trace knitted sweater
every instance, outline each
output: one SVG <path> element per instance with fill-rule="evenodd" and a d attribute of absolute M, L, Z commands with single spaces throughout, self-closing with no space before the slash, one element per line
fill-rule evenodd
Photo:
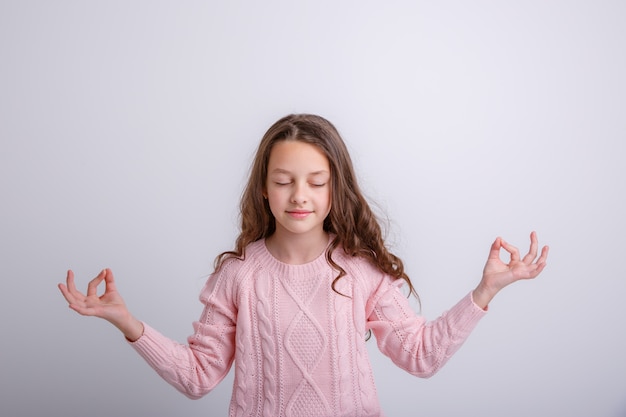
<path fill-rule="evenodd" d="M 331 290 L 331 285 L 337 273 L 327 262 L 323 254 L 308 264 L 293 265 L 280 262 L 269 253 L 262 239 L 247 246 L 245 260 L 228 259 L 219 271 L 210 276 L 199 297 L 205 307 L 186 346 L 163 336 L 145 323 L 144 334 L 131 345 L 165 380 L 190 398 L 199 398 L 213 389 L 227 375 L 234 359 L 235 367 L 234 384 L 229 416 L 382 416 L 366 347 L 366 332 L 371 329 L 381 351 L 400 367 L 419 377 L 430 377 L 457 351 L 485 312 L 473 303 L 470 294 L 436 320 L 428 323 L 414 312 L 400 289 L 403 280 L 395 280 L 380 271 L 365 259 L 348 256 L 338 249 L 332 257 L 348 273 L 338 281 L 336 288 L 343 296 Z"/>

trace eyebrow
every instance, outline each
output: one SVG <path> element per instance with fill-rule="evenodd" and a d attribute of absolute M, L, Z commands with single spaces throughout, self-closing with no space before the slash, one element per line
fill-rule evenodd
<path fill-rule="evenodd" d="M 269 173 L 271 174 L 291 174 L 291 172 L 287 170 L 279 168 L 276 168 Z M 325 170 L 318 170 L 320 171 L 315 171 L 308 174 L 306 175 L 313 176 L 324 174 L 329 174 L 329 171 Z"/>

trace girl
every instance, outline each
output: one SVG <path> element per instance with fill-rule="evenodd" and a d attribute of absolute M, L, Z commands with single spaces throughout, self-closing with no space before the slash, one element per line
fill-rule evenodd
<path fill-rule="evenodd" d="M 190 398 L 199 398 L 213 389 L 227 374 L 234 360 L 235 376 L 229 416 L 382 416 L 365 343 L 371 330 L 381 351 L 407 372 L 420 377 L 433 376 L 459 348 L 486 311 L 488 303 L 504 287 L 518 280 L 536 277 L 545 267 L 549 248 L 544 247 L 539 256 L 536 234 L 531 232 L 529 252 L 521 259 L 518 250 L 498 237 L 492 245 L 479 285 L 439 318 L 429 323 L 414 313 L 400 288 L 404 283 L 411 293 L 416 293 L 400 259 L 386 249 L 379 224 L 359 188 L 346 146 L 334 126 L 322 117 L 302 114 L 286 116 L 271 126 L 260 143 L 241 202 L 241 230 L 234 249 L 216 257 L 215 269 L 199 296 L 205 307 L 186 346 L 172 341 L 132 316 L 116 290 L 113 273 L 107 268 L 89 283 L 86 295 L 76 290 L 72 271 L 68 271 L 66 284 L 58 285 L 70 307 L 80 314 L 107 319 L 123 333 L 132 347 L 168 382 Z M 510 254 L 509 264 L 499 260 L 501 248 Z M 104 280 L 105 292 L 98 297 L 97 286 Z"/>

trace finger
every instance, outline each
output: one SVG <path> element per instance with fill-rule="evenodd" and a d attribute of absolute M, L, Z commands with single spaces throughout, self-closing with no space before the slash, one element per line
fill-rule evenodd
<path fill-rule="evenodd" d="M 530 248 L 528 254 L 524 256 L 523 260 L 522 261 L 527 264 L 529 264 L 533 262 L 537 255 L 538 242 L 537 237 L 535 232 L 533 231 L 530 236 L 531 243 L 530 244 Z"/>
<path fill-rule="evenodd" d="M 536 275 L 538 275 L 542 272 L 546 265 L 545 261 L 544 263 L 537 264 L 536 273 Z"/>
<path fill-rule="evenodd" d="M 544 263 L 540 263 L 534 264 L 534 268 L 529 273 L 529 278 L 531 279 L 535 278 L 542 272 L 546 265 L 545 261 Z"/>
<path fill-rule="evenodd" d="M 106 270 L 102 270 L 96 277 L 89 282 L 88 286 L 87 295 L 88 297 L 93 296 L 97 296 L 97 288 L 104 278 L 106 273 Z"/>
<path fill-rule="evenodd" d="M 70 304 L 69 307 L 70 308 L 80 314 L 84 316 L 91 316 L 95 315 L 94 309 L 86 306 L 85 305 L 75 304 Z"/>
<path fill-rule="evenodd" d="M 548 247 L 547 245 L 542 248 L 541 254 L 538 260 L 537 259 L 537 264 L 546 264 L 549 251 L 549 245 Z"/>
<path fill-rule="evenodd" d="M 115 283 L 113 274 L 111 270 L 107 268 L 106 270 L 105 268 L 105 275 L 104 280 L 105 278 L 106 291 L 117 291 L 116 285 Z"/>
<path fill-rule="evenodd" d="M 68 270 L 66 280 L 67 288 L 69 292 L 73 293 L 77 292 L 75 284 L 74 274 L 72 270 Z"/>
<path fill-rule="evenodd" d="M 502 246 L 508 253 L 509 251 L 511 261 L 519 261 L 520 259 L 519 250 L 514 246 L 503 240 L 501 240 L 502 244 Z"/>
<path fill-rule="evenodd" d="M 491 259 L 499 259 L 500 255 L 500 250 L 502 246 L 501 244 L 502 240 L 499 236 L 492 244 L 490 248 L 490 250 L 488 258 Z"/>
<path fill-rule="evenodd" d="M 537 262 L 528 267 L 533 268 L 529 270 L 529 278 L 534 278 L 538 276 L 543 270 L 547 264 L 547 258 L 549 250 L 549 246 L 543 246 L 541 254 Z"/>
<path fill-rule="evenodd" d="M 64 284 L 59 284 L 58 286 L 67 302 L 69 307 L 80 314 L 84 315 L 88 315 L 85 310 L 86 308 L 86 297 L 81 294 L 77 296 L 69 292 Z"/>
<path fill-rule="evenodd" d="M 60 283 L 59 285 L 58 283 L 58 287 L 61 292 L 63 296 L 69 304 L 71 304 L 73 300 L 73 297 L 69 292 L 65 284 Z"/>
<path fill-rule="evenodd" d="M 58 286 L 64 297 L 70 304 L 74 303 L 78 300 L 84 299 L 85 297 L 82 293 L 77 290 L 75 284 L 73 271 L 69 270 L 67 273 L 66 284 L 59 284 Z"/>

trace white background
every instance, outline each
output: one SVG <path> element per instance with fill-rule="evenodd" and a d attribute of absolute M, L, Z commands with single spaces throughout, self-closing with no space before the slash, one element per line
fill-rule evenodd
<path fill-rule="evenodd" d="M 104 267 L 112 268 L 131 312 L 171 337 L 184 343 L 202 307 L 196 298 L 217 253 L 232 248 L 237 229 L 237 203 L 254 150 L 263 133 L 276 119 L 290 112 L 316 112 L 331 120 L 345 137 L 366 193 L 390 219 L 389 243 L 404 260 L 422 299 L 422 314 L 433 319 L 476 286 L 491 242 L 498 234 L 525 249 L 531 229 L 552 248 L 548 266 L 539 279 L 514 285 L 501 293 L 466 344 L 438 375 L 423 381 L 400 371 L 369 342 L 382 406 L 389 416 L 626 416 L 625 253 L 626 3 L 619 1 L 305 1 L 301 2 L 99 1 L 0 1 L 0 246 L 1 288 L 0 413 L 4 416 L 226 416 L 233 376 L 200 401 L 190 401 L 161 380 L 108 323 L 72 313 L 55 286 L 74 268 L 81 288 Z"/>

